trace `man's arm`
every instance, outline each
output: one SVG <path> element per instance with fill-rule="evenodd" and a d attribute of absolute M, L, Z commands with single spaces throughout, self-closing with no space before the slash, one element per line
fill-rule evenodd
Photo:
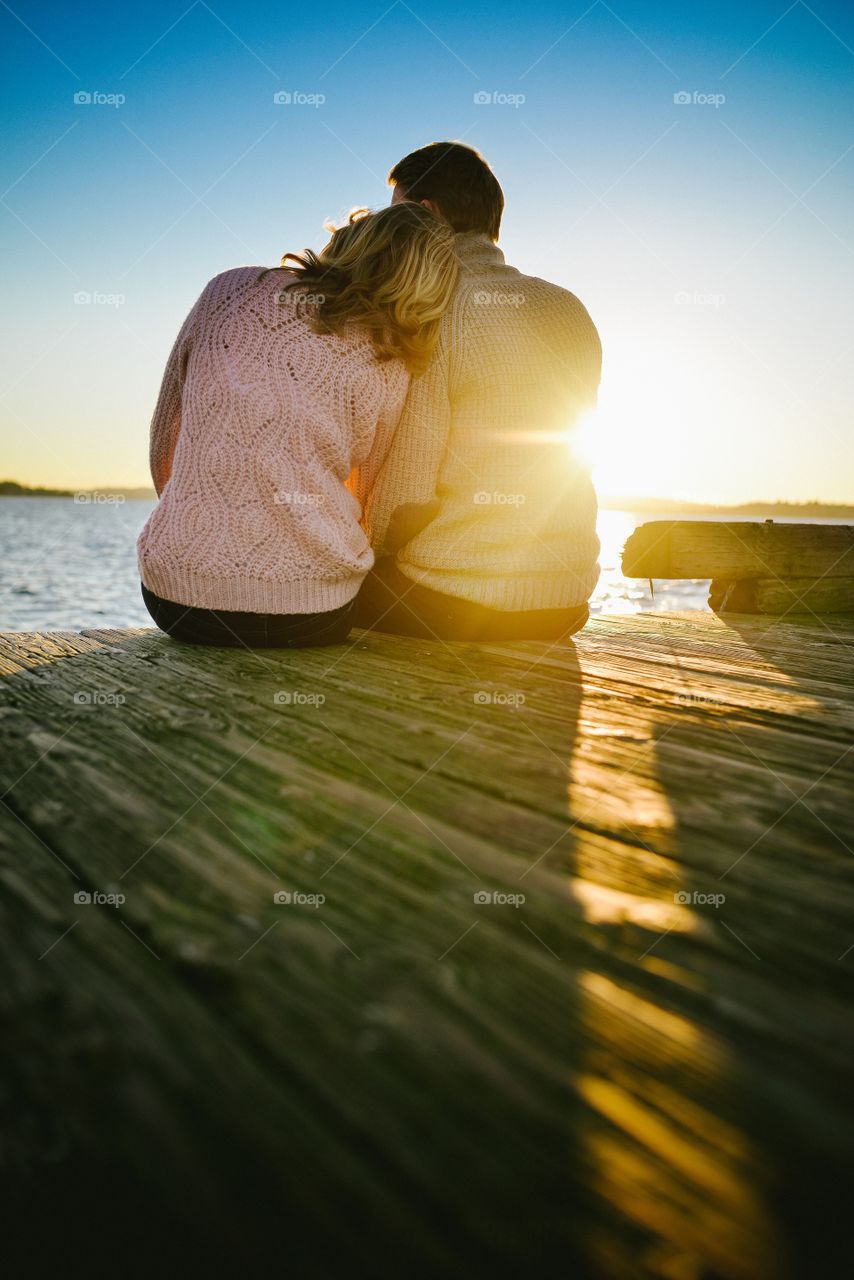
<path fill-rule="evenodd" d="M 451 417 L 449 390 L 447 343 L 440 340 L 428 369 L 412 382 L 398 427 L 385 462 L 375 482 L 368 491 L 360 493 L 364 511 L 364 527 L 376 552 L 397 550 L 435 516 L 437 479 L 447 446 Z M 430 503 L 421 512 L 412 509 Z M 399 508 L 405 509 L 395 518 Z"/>

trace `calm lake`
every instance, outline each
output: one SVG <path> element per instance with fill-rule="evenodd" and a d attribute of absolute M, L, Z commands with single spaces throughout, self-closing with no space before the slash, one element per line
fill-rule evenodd
<path fill-rule="evenodd" d="M 86 628 L 152 625 L 141 601 L 135 555 L 135 540 L 154 503 L 146 499 L 78 503 L 69 498 L 21 498 L 0 498 L 0 630 L 78 630 Z M 707 582 L 656 582 L 654 599 L 646 583 L 622 578 L 619 567 L 622 544 L 636 524 L 659 517 L 616 511 L 602 511 L 599 522 L 602 574 L 590 606 L 594 612 L 638 612 L 642 610 L 706 609 Z"/>

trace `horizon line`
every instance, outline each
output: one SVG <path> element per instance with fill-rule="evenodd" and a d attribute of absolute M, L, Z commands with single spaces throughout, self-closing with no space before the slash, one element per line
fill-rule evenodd
<path fill-rule="evenodd" d="M 597 493 L 599 507 L 606 509 L 626 509 L 662 506 L 685 508 L 706 508 L 744 510 L 765 507 L 817 507 L 854 509 L 854 497 L 850 501 L 812 497 L 807 499 L 775 498 L 754 498 L 738 501 L 645 495 L 634 496 L 623 494 Z M 151 484 L 104 484 L 72 487 L 44 484 L 35 485 L 5 478 L 0 481 L 0 490 L 5 486 L 14 486 L 25 493 L 73 497 L 77 494 L 135 494 L 141 497 L 157 497 Z M 17 496 L 0 492 L 0 496 Z"/>

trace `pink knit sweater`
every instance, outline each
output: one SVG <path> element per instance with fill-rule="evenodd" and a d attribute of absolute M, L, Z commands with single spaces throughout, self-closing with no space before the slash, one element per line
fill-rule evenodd
<path fill-rule="evenodd" d="M 388 450 L 410 382 L 402 361 L 378 361 L 368 333 L 355 325 L 339 335 L 319 335 L 311 328 L 298 293 L 281 291 L 292 277 L 279 270 L 262 276 L 263 267 L 241 267 L 218 275 L 206 286 L 182 328 L 170 354 L 151 428 L 150 455 L 152 475 L 160 500 L 136 543 L 142 583 L 159 596 L 186 605 L 215 609 L 288 614 L 330 611 L 353 599 L 374 559 L 360 521 L 360 504 L 344 485 L 355 464 L 377 474 Z"/>

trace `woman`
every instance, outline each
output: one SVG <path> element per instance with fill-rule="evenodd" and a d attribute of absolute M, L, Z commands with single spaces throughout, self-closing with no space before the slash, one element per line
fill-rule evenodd
<path fill-rule="evenodd" d="M 373 213 L 356 211 L 319 254 L 285 255 L 279 269 L 236 268 L 210 281 L 181 329 L 169 359 L 151 429 L 151 470 L 159 501 L 137 543 L 143 598 L 156 625 L 177 639 L 202 644 L 257 647 L 289 647 L 341 643 L 349 633 L 357 592 L 374 558 L 359 522 L 360 505 L 344 485 L 355 464 L 375 477 L 389 447 L 412 376 L 425 368 L 457 279 L 453 231 L 422 206 L 407 202 Z"/>

